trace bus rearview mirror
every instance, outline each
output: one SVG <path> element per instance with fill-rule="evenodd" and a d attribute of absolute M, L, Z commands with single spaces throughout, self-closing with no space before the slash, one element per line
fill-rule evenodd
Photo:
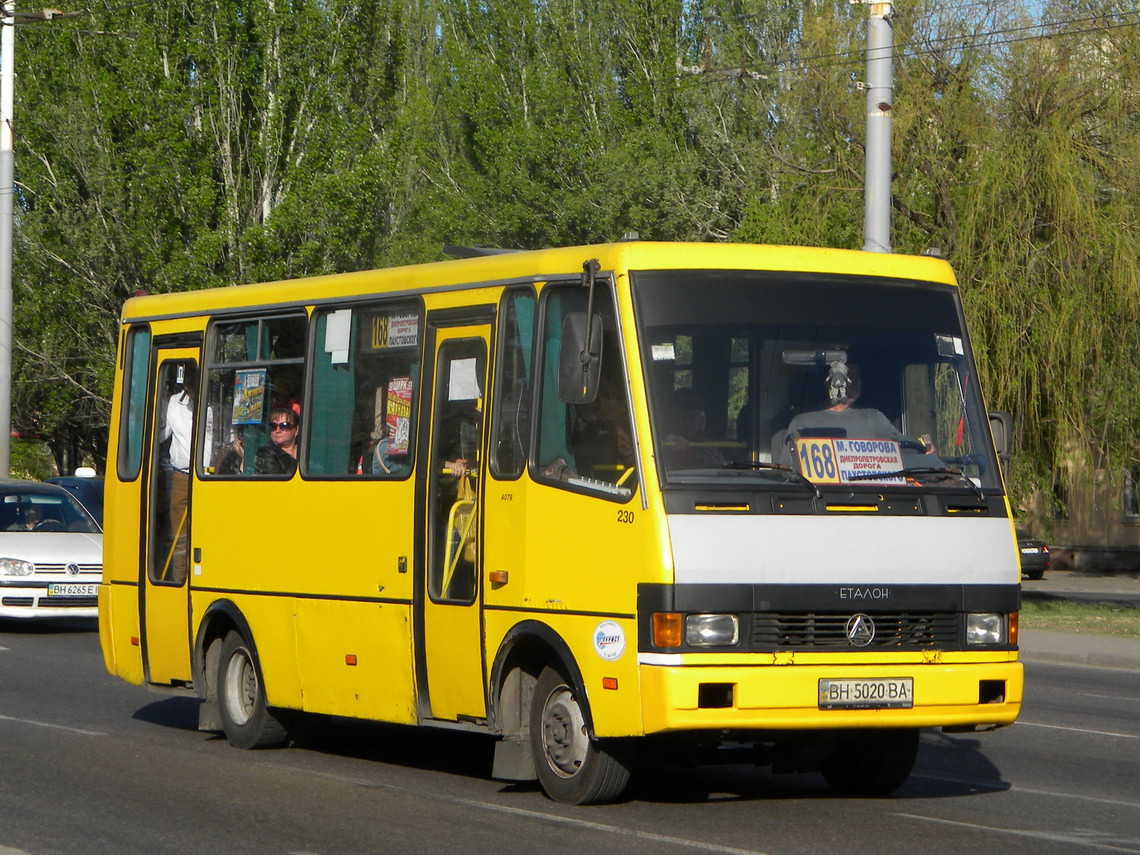
<path fill-rule="evenodd" d="M 571 312 L 564 317 L 558 364 L 558 387 L 559 397 L 562 402 L 577 404 L 589 403 L 595 400 L 599 384 L 602 350 L 602 320 L 599 314 L 593 314 L 592 322 L 588 322 L 588 315 L 584 312 Z"/>

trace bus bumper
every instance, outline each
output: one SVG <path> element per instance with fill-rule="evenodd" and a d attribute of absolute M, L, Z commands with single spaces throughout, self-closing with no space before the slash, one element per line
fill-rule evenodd
<path fill-rule="evenodd" d="M 1012 724 L 1019 713 L 1023 690 L 1022 664 L 1016 661 L 957 664 L 892 664 L 879 666 L 842 664 L 667 666 L 641 664 L 640 673 L 643 703 L 643 724 L 645 734 L 710 729 L 803 730 L 846 728 L 946 727 L 952 729 L 984 729 Z M 822 708 L 819 682 L 856 679 L 912 678 L 914 700 L 909 708 Z"/>

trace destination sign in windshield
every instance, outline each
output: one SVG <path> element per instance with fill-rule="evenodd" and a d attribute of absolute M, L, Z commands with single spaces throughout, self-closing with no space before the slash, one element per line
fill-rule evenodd
<path fill-rule="evenodd" d="M 795 447 L 801 473 L 813 482 L 827 484 L 880 484 L 905 485 L 904 477 L 896 474 L 904 467 L 899 443 L 891 440 L 811 437 L 796 439 Z"/>

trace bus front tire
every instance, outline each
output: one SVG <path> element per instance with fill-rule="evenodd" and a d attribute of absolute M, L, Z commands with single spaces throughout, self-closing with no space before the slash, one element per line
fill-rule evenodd
<path fill-rule="evenodd" d="M 217 683 L 219 707 L 223 728 L 229 742 L 238 748 L 249 749 L 281 746 L 287 743 L 289 736 L 286 728 L 267 706 L 263 682 L 252 644 L 236 631 L 230 631 L 224 640 L 220 657 Z"/>
<path fill-rule="evenodd" d="M 536 773 L 543 790 L 552 800 L 572 804 L 596 804 L 615 800 L 627 786 L 631 771 L 632 750 L 630 743 L 617 740 L 594 740 L 590 738 L 586 724 L 585 704 L 567 678 L 557 669 L 546 666 L 536 683 L 530 713 L 530 736 Z"/>
<path fill-rule="evenodd" d="M 840 793 L 858 796 L 880 796 L 889 794 L 900 787 L 909 777 L 917 756 L 920 730 L 916 729 L 855 731 L 837 735 L 832 750 L 822 761 L 820 769 L 826 781 Z"/>

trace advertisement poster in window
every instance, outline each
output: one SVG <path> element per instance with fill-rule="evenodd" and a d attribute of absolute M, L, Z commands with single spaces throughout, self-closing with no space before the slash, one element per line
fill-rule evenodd
<path fill-rule="evenodd" d="M 413 387 L 412 377 L 397 377 L 391 379 L 388 385 L 385 418 L 391 443 L 392 453 L 408 453 L 410 438 L 410 428 Z"/>
<path fill-rule="evenodd" d="M 266 368 L 235 370 L 232 424 L 237 425 L 259 424 L 263 421 L 266 384 Z"/>

